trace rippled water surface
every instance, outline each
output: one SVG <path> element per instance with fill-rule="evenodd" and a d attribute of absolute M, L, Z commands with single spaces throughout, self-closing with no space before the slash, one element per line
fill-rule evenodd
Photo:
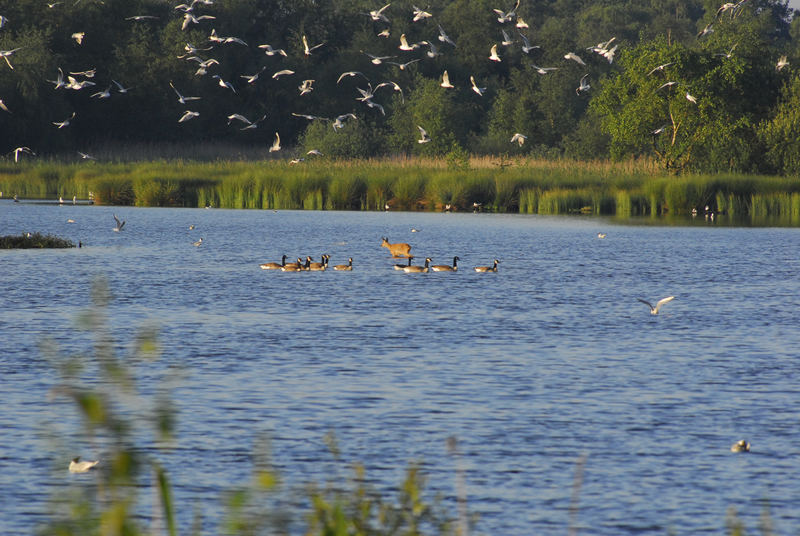
<path fill-rule="evenodd" d="M 167 365 L 183 368 L 173 390 L 178 423 L 176 448 L 161 455 L 173 482 L 182 532 L 187 532 L 198 507 L 203 507 L 205 534 L 216 534 L 222 513 L 222 492 L 249 481 L 258 437 L 269 436 L 272 456 L 287 488 L 328 478 L 333 462 L 323 437 L 333 430 L 345 461 L 362 461 L 375 485 L 383 490 L 398 485 L 409 461 L 422 461 L 431 493 L 439 492 L 455 516 L 455 460 L 447 453 L 446 438 L 459 438 L 469 510 L 480 515 L 474 531 L 485 534 L 566 534 L 577 459 L 586 456 L 574 524 L 587 534 L 720 534 L 731 506 L 753 533 L 766 507 L 777 533 L 795 533 L 800 527 L 800 417 L 795 407 L 799 391 L 800 230 L 783 228 L 740 228 L 701 224 L 678 227 L 622 225 L 604 219 L 471 214 L 233 211 L 12 204 L 0 201 L 0 235 L 39 230 L 84 243 L 70 250 L 0 251 L 2 404 L 0 410 L 0 495 L 4 503 L 0 534 L 31 534 L 46 518 L 48 496 L 70 482 L 65 460 L 56 458 L 47 425 L 75 414 L 65 400 L 49 396 L 56 377 L 38 346 L 46 337 L 55 340 L 66 355 L 90 351 L 91 338 L 76 327 L 78 315 L 88 307 L 91 281 L 105 275 L 114 296 L 108 318 L 122 346 L 141 325 L 159 325 L 163 357 L 139 370 L 144 377 Z M 427 255 L 440 265 L 461 257 L 458 273 L 405 274 L 396 271 L 379 237 L 411 243 L 418 264 Z M 354 271 L 293 274 L 259 270 L 259 262 L 330 253 L 332 265 L 354 260 Z M 78 430 L 59 441 L 74 445 L 68 456 L 103 457 Z M 654 301 L 669 294 L 677 297 L 655 317 L 636 298 Z M 751 454 L 731 454 L 730 445 L 743 437 L 752 443 Z M 498 274 L 476 274 L 471 267 L 501 260 Z M 128 222 L 121 233 L 112 232 L 114 212 Z M 303 517 L 296 515 L 295 533 L 302 533 Z"/>

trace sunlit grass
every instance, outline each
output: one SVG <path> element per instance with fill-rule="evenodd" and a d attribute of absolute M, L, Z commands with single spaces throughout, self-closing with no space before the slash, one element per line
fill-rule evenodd
<path fill-rule="evenodd" d="M 312 157 L 295 166 L 284 160 L 246 157 L 234 160 L 204 160 L 166 159 L 139 161 L 122 160 L 61 163 L 52 160 L 0 164 L 0 189 L 7 198 L 15 194 L 24 198 L 87 198 L 91 193 L 97 203 L 114 205 L 212 207 L 248 209 L 383 210 L 385 205 L 404 210 L 440 210 L 448 203 L 455 210 L 469 210 L 478 202 L 485 210 L 537 214 L 562 214 L 578 212 L 621 216 L 644 215 L 684 215 L 708 206 L 715 211 L 740 216 L 776 216 L 789 221 L 800 221 L 800 182 L 793 178 L 740 175 L 669 175 L 659 171 L 649 160 L 605 161 L 580 161 L 498 157 L 471 157 L 455 165 L 451 159 L 400 157 L 338 160 Z"/>

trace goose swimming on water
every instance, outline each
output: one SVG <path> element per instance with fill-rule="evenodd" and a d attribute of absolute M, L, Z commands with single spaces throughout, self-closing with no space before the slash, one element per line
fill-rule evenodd
<path fill-rule="evenodd" d="M 406 273 L 427 273 L 429 270 L 429 263 L 433 260 L 430 258 L 426 258 L 424 266 L 412 265 L 407 266 L 402 269 Z"/>
<path fill-rule="evenodd" d="M 283 255 L 281 263 L 273 262 L 263 263 L 259 265 L 261 269 L 268 270 L 279 270 L 286 265 L 286 261 L 287 255 Z"/>
<path fill-rule="evenodd" d="M 500 261 L 496 259 L 495 258 L 492 266 L 478 266 L 474 268 L 475 271 L 479 273 L 497 272 L 498 270 L 498 266 L 497 266 Z"/>
<path fill-rule="evenodd" d="M 453 272 L 457 271 L 457 261 L 461 259 L 457 256 L 454 256 L 453 261 L 453 266 L 447 265 L 435 265 L 431 266 L 431 270 L 435 272 Z"/>
<path fill-rule="evenodd" d="M 349 257 L 348 262 L 348 264 L 336 265 L 333 268 L 334 270 L 339 271 L 352 271 L 352 261 L 353 261 L 352 257 Z"/>

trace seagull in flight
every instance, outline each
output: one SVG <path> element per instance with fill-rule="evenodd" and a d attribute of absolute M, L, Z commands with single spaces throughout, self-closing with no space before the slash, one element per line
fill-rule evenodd
<path fill-rule="evenodd" d="M 247 83 L 251 84 L 255 82 L 259 77 L 259 75 L 267 68 L 265 67 L 261 67 L 263 68 L 256 73 L 252 75 L 240 75 L 241 78 L 245 79 Z"/>
<path fill-rule="evenodd" d="M 527 139 L 527 136 L 524 135 L 520 133 L 515 133 L 512 137 L 510 141 L 512 143 L 516 142 L 521 148 Z"/>
<path fill-rule="evenodd" d="M 402 88 L 396 82 L 392 81 L 386 81 L 388 82 L 383 82 L 379 84 L 375 87 L 375 91 L 382 87 L 391 87 L 395 91 L 400 93 L 401 97 L 401 102 L 404 102 L 404 97 Z"/>
<path fill-rule="evenodd" d="M 61 122 L 54 122 L 52 123 L 60 129 L 69 126 L 71 120 L 76 116 L 75 112 L 73 112 L 71 116 L 67 119 Z"/>
<path fill-rule="evenodd" d="M 127 88 L 123 86 L 117 81 L 112 79 L 112 82 L 117 86 L 119 94 L 120 93 L 127 93 L 132 87 Z"/>
<path fill-rule="evenodd" d="M 77 79 L 69 75 L 67 76 L 68 82 L 63 86 L 67 89 L 78 90 L 84 89 L 82 88 L 93 86 L 97 84 L 88 80 L 85 80 L 78 82 Z"/>
<path fill-rule="evenodd" d="M 21 147 L 18 147 L 13 150 L 15 163 L 19 161 L 20 155 L 24 153 L 30 154 L 35 156 L 35 154 L 29 147 L 25 146 Z"/>
<path fill-rule="evenodd" d="M 307 39 L 305 35 L 303 35 L 302 38 L 303 43 L 304 47 L 304 53 L 306 56 L 310 56 L 313 50 L 317 49 L 325 44 L 324 42 L 313 46 L 309 46 Z"/>
<path fill-rule="evenodd" d="M 524 53 L 527 54 L 532 50 L 540 48 L 539 46 L 534 46 L 530 45 L 530 43 L 527 37 L 521 33 L 519 33 L 520 36 L 522 40 L 523 44 L 521 48 Z"/>
<path fill-rule="evenodd" d="M 454 88 L 450 81 L 448 73 L 446 69 L 443 73 L 442 77 L 442 81 L 440 85 L 441 87 L 446 88 Z"/>
<path fill-rule="evenodd" d="M 368 80 L 368 78 L 362 73 L 358 71 L 349 71 L 341 74 L 337 80 L 337 84 L 341 82 L 341 80 L 345 78 L 346 77 L 353 77 L 357 75 L 359 75 Z"/>
<path fill-rule="evenodd" d="M 416 49 L 420 46 L 417 42 L 409 46 L 406 36 L 403 32 L 400 37 L 400 45 L 397 47 L 401 50 L 406 51 L 411 51 Z"/>
<path fill-rule="evenodd" d="M 323 117 L 305 114 L 300 114 L 292 112 L 291 116 L 292 115 L 296 117 L 304 118 L 310 121 L 315 120 L 324 120 L 329 121 L 330 119 Z"/>
<path fill-rule="evenodd" d="M 652 135 L 655 136 L 659 135 L 667 129 L 669 125 L 668 124 L 664 124 L 651 132 Z"/>
<path fill-rule="evenodd" d="M 116 225 L 113 229 L 113 231 L 118 232 L 120 232 L 123 228 L 126 222 L 121 220 L 114 214 L 113 216 L 116 223 Z"/>
<path fill-rule="evenodd" d="M 694 104 L 697 104 L 697 99 L 688 92 L 686 92 L 686 99 Z"/>
<path fill-rule="evenodd" d="M 642 299 L 638 298 L 636 299 L 650 307 L 650 311 L 652 315 L 657 315 L 661 307 L 665 304 L 673 300 L 675 296 L 669 296 L 658 301 L 654 307 L 650 302 Z"/>
<path fill-rule="evenodd" d="M 422 144 L 427 143 L 431 141 L 430 137 L 424 128 L 418 125 L 417 128 L 419 129 L 421 137 L 418 141 L 417 139 L 418 144 Z"/>
<path fill-rule="evenodd" d="M 789 64 L 789 62 L 786 55 L 782 55 L 779 59 L 776 66 L 776 71 L 779 71 Z"/>
<path fill-rule="evenodd" d="M 422 60 L 419 58 L 417 58 L 405 63 L 392 62 L 388 61 L 386 63 L 398 66 L 401 70 L 405 70 L 409 65 Z"/>
<path fill-rule="evenodd" d="M 175 87 L 172 82 L 171 80 L 169 83 L 170 86 L 177 95 L 178 97 L 178 101 L 182 104 L 186 104 L 187 101 L 195 100 L 199 100 L 202 98 L 200 97 L 195 97 L 197 96 L 190 97 L 186 97 L 181 94 Z"/>
<path fill-rule="evenodd" d="M 587 80 L 589 75 L 585 74 L 580 80 L 578 89 L 577 87 L 576 90 L 576 94 L 580 95 L 581 93 L 589 90 L 590 86 Z"/>
<path fill-rule="evenodd" d="M 574 53 L 573 52 L 569 52 L 563 57 L 566 59 L 574 61 L 578 63 L 583 66 L 585 66 L 586 65 L 584 61 L 578 56 Z"/>
<path fill-rule="evenodd" d="M 558 69 L 557 67 L 542 67 L 532 64 L 531 63 L 531 67 L 535 69 L 538 73 L 542 75 L 546 75 L 549 71 L 555 70 L 559 70 Z"/>
<path fill-rule="evenodd" d="M 266 55 L 271 56 L 276 55 L 274 54 L 279 54 L 285 57 L 288 56 L 284 49 L 273 49 L 270 44 L 263 44 L 258 46 L 258 48 L 264 49 Z"/>
<path fill-rule="evenodd" d="M 55 88 L 53 89 L 59 89 L 65 87 L 66 85 L 64 81 L 64 75 L 63 70 L 59 67 L 58 69 L 59 73 L 57 77 L 57 80 L 47 80 L 47 81 L 55 84 Z"/>
<path fill-rule="evenodd" d="M 199 116 L 199 112 L 188 110 L 184 112 L 184 113 L 178 121 L 179 123 L 187 121 Z"/>
<path fill-rule="evenodd" d="M 656 91 L 666 87 L 670 87 L 678 83 L 674 81 L 668 81 L 657 88 Z"/>
<path fill-rule="evenodd" d="M 217 18 L 209 15 L 203 15 L 195 17 L 192 13 L 186 12 L 184 16 L 184 20 L 181 27 L 181 30 L 186 30 L 190 23 L 198 24 L 202 20 L 208 20 Z"/>
<path fill-rule="evenodd" d="M 430 58 L 435 58 L 442 54 L 438 51 L 438 47 L 432 42 L 424 40 L 419 43 L 422 45 L 426 45 L 430 48 L 425 54 Z"/>
<path fill-rule="evenodd" d="M 519 7 L 520 2 L 521 1 L 517 0 L 515 7 L 511 11 L 507 12 L 503 12 L 502 10 L 497 9 L 493 9 L 494 13 L 498 15 L 497 19 L 499 23 L 503 24 L 512 20 L 516 15 L 516 11 Z"/>
<path fill-rule="evenodd" d="M 269 152 L 276 152 L 280 150 L 281 149 L 280 142 L 280 137 L 277 131 L 275 134 L 275 139 L 269 150 Z"/>
<path fill-rule="evenodd" d="M 213 75 L 213 78 L 217 78 L 218 80 L 218 84 L 220 87 L 229 89 L 235 93 L 237 92 L 231 83 L 223 80 L 219 75 Z"/>
<path fill-rule="evenodd" d="M 336 117 L 332 125 L 334 132 L 344 127 L 343 121 L 346 119 L 358 119 L 352 112 L 347 114 L 343 114 Z"/>
<path fill-rule="evenodd" d="M 370 16 L 373 21 L 378 21 L 389 22 L 389 19 L 382 13 L 392 4 L 387 4 L 381 8 L 377 10 L 372 10 L 365 14 Z"/>
<path fill-rule="evenodd" d="M 285 69 L 277 72 L 272 75 L 272 78 L 277 80 L 278 79 L 282 76 L 295 74 L 295 72 L 291 70 L 287 69 Z"/>
<path fill-rule="evenodd" d="M 255 129 L 259 123 L 265 120 L 267 116 L 265 113 L 261 118 L 255 121 L 248 124 L 239 130 L 245 131 L 243 130 Z"/>
<path fill-rule="evenodd" d="M 312 79 L 307 79 L 309 80 L 304 80 L 298 88 L 301 96 L 310 93 L 313 89 L 312 84 L 316 81 Z"/>
<path fill-rule="evenodd" d="M 0 108 L 8 113 L 12 113 L 2 99 L 0 99 Z"/>
<path fill-rule="evenodd" d="M 378 56 L 368 53 L 364 52 L 364 54 L 371 58 L 371 63 L 375 64 L 376 65 L 380 65 L 383 61 L 384 60 L 390 59 L 396 57 L 394 56 Z"/>
<path fill-rule="evenodd" d="M 96 158 L 92 156 L 87 153 L 81 152 L 82 151 L 77 151 L 78 153 L 81 157 L 81 159 L 88 160 L 96 160 Z"/>
<path fill-rule="evenodd" d="M 656 72 L 663 72 L 664 69 L 669 66 L 674 65 L 674 62 L 668 62 L 670 63 L 666 63 L 659 65 L 653 69 L 648 73 L 648 75 L 652 75 Z"/>
<path fill-rule="evenodd" d="M 235 113 L 227 116 L 228 121 L 228 125 L 230 125 L 233 120 L 237 120 L 242 122 L 248 125 L 252 124 L 251 121 L 244 116 L 240 114 Z"/>
<path fill-rule="evenodd" d="M 75 40 L 80 46 L 85 36 L 85 32 L 76 32 L 71 34 L 71 38 Z"/>
<path fill-rule="evenodd" d="M 438 25 L 438 29 L 439 33 L 438 39 L 442 42 L 447 43 L 453 46 L 454 47 L 456 47 L 456 44 L 452 40 L 445 32 L 441 25 Z"/>
<path fill-rule="evenodd" d="M 494 44 L 491 48 L 489 59 L 496 62 L 501 62 L 501 59 L 497 52 L 497 44 Z"/>
<path fill-rule="evenodd" d="M 14 49 L 8 50 L 0 50 L 0 57 L 1 57 L 5 60 L 9 67 L 13 70 L 14 68 L 12 64 L 10 62 L 8 58 L 12 55 L 17 51 L 21 49 L 23 47 L 19 47 Z"/>
<path fill-rule="evenodd" d="M 106 98 L 110 98 L 111 94 L 110 92 L 111 86 L 109 85 L 105 90 L 94 93 L 95 94 L 90 95 L 90 98 L 100 98 L 104 99 Z"/>
<path fill-rule="evenodd" d="M 417 22 L 426 18 L 432 17 L 432 14 L 420 9 L 416 6 L 412 5 L 414 16 L 412 20 L 413 22 Z"/>
<path fill-rule="evenodd" d="M 484 96 L 483 95 L 486 89 L 486 87 L 478 87 L 474 78 L 471 74 L 470 79 L 472 85 L 471 89 L 480 96 Z"/>

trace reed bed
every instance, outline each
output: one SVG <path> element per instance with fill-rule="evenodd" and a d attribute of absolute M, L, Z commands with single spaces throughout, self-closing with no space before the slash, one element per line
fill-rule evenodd
<path fill-rule="evenodd" d="M 645 160 L 580 162 L 565 160 L 517 159 L 502 157 L 470 157 L 467 165 L 455 166 L 447 159 L 394 157 L 377 159 L 351 160 L 313 159 L 294 166 L 282 160 L 171 160 L 70 163 L 51 161 L 0 164 L 0 190 L 7 198 L 15 194 L 22 198 L 93 197 L 96 203 L 113 205 L 211 207 L 250 209 L 383 210 L 387 204 L 391 209 L 414 210 L 440 210 L 448 204 L 455 210 L 471 210 L 476 202 L 485 210 L 534 214 L 588 213 L 620 216 L 682 214 L 706 210 L 742 216 L 779 218 L 800 223 L 800 182 L 797 178 L 741 175 L 668 175 L 657 171 L 653 163 Z"/>

